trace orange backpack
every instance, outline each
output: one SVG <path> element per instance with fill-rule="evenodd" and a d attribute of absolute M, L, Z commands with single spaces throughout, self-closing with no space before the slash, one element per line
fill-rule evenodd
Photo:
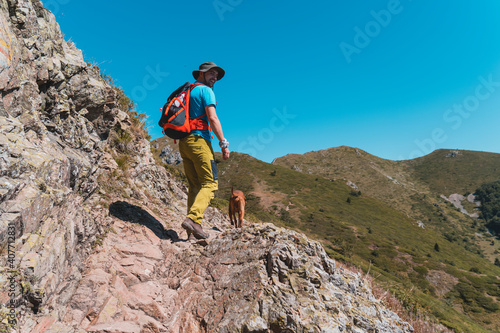
<path fill-rule="evenodd" d="M 203 84 L 199 83 L 191 84 L 187 81 L 186 83 L 174 91 L 169 97 L 165 105 L 161 108 L 162 114 L 158 123 L 163 129 L 163 133 L 174 140 L 181 139 L 190 134 L 191 130 L 197 129 L 202 130 L 210 130 L 210 127 L 207 121 L 200 119 L 207 114 L 205 113 L 196 118 L 192 119 L 189 116 L 189 109 L 190 93 L 193 88 Z"/>

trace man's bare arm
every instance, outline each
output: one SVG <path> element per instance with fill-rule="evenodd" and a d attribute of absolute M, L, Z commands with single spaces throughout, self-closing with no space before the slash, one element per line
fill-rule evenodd
<path fill-rule="evenodd" d="M 216 113 L 216 108 L 212 105 L 210 105 L 205 108 L 209 122 L 213 132 L 219 141 L 220 142 L 224 140 L 225 139 L 223 133 L 222 127 L 219 119 Z M 228 160 L 230 152 L 228 148 L 220 148 L 222 149 L 223 157 L 224 160 Z"/>

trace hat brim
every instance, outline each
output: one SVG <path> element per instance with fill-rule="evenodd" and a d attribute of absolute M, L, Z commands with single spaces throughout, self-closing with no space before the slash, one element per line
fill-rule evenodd
<path fill-rule="evenodd" d="M 208 70 L 215 69 L 217 70 L 218 74 L 217 80 L 219 81 L 220 80 L 224 77 L 225 73 L 225 71 L 220 67 L 216 66 L 212 66 L 204 70 L 196 70 L 191 73 L 196 81 L 200 72 L 207 72 Z"/>

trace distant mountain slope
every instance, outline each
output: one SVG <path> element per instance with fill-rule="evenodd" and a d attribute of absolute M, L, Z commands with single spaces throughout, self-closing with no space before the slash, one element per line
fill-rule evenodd
<path fill-rule="evenodd" d="M 437 150 L 430 154 L 413 160 L 395 161 L 382 159 L 356 148 L 342 146 L 323 150 L 310 152 L 302 155 L 291 154 L 275 159 L 272 164 L 285 166 L 305 173 L 321 175 L 331 179 L 341 178 L 355 183 L 362 191 L 381 198 L 389 202 L 402 201 L 400 195 L 409 191 L 415 193 L 424 193 L 429 191 L 439 194 L 449 195 L 455 193 L 470 193 L 475 191 L 480 185 L 500 179 L 500 154 L 483 152 L 460 150 Z"/>
<path fill-rule="evenodd" d="M 401 212 L 427 226 L 431 226 L 452 238 L 459 238 L 458 234 L 466 235 L 472 239 L 476 237 L 478 222 L 469 216 L 478 213 L 475 207 L 475 202 L 468 202 L 463 196 L 472 192 L 484 183 L 500 179 L 500 154 L 454 150 L 439 150 L 421 158 L 405 161 L 394 161 L 378 158 L 359 149 L 344 146 L 298 155 L 291 154 L 276 159 L 272 163 L 311 174 L 316 174 L 332 179 L 342 179 L 362 192 L 379 199 Z M 488 242 L 480 245 L 489 253 Z M 469 239 L 464 246 L 471 246 Z M 458 202 L 456 198 L 461 198 L 463 202 Z M 490 257 L 493 263 L 494 258 Z"/>
<path fill-rule="evenodd" d="M 384 201 L 399 210 L 410 216 L 416 212 L 406 205 L 410 196 L 427 191 L 427 186 L 423 184 L 415 184 L 404 164 L 379 158 L 360 149 L 344 146 L 310 152 L 303 155 L 291 154 L 275 159 L 272 164 L 283 166 L 306 173 L 319 175 L 331 179 L 339 179 L 349 184 L 355 189 Z M 418 215 L 413 218 L 419 219 Z"/>
<path fill-rule="evenodd" d="M 473 192 L 483 184 L 498 180 L 500 180 L 500 154 L 476 151 L 458 150 L 448 150 L 440 149 L 422 157 L 404 162 L 413 174 L 414 179 L 426 183 L 433 192 L 445 194 Z"/>

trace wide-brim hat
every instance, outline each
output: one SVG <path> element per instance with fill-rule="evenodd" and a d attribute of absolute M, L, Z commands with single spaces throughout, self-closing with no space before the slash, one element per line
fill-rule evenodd
<path fill-rule="evenodd" d="M 200 72 L 206 72 L 210 70 L 211 69 L 216 69 L 218 73 L 218 75 L 217 80 L 221 80 L 225 74 L 225 71 L 220 67 L 215 64 L 216 63 L 210 62 L 204 62 L 206 63 L 202 63 L 199 67 L 199 70 L 196 70 L 192 72 L 193 76 L 195 80 L 198 79 L 198 76 Z"/>

